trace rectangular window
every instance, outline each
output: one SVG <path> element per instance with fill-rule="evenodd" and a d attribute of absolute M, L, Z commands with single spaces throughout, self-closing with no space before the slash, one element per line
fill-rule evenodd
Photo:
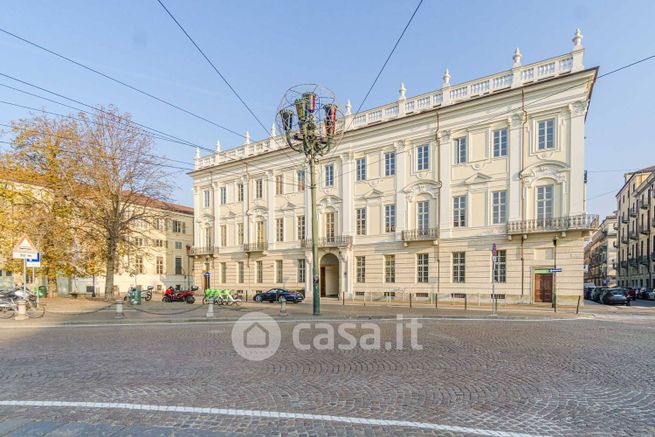
<path fill-rule="evenodd" d="M 497 250 L 497 260 L 495 265 L 494 276 L 494 281 L 498 283 L 506 283 L 506 260 L 507 262 L 506 254 L 506 250 Z"/>
<path fill-rule="evenodd" d="M 425 232 L 429 227 L 429 201 L 421 201 L 417 202 L 417 230 Z"/>
<path fill-rule="evenodd" d="M 429 266 L 428 268 L 429 255 L 426 253 L 422 254 L 417 254 L 417 283 L 427 283 L 429 275 Z"/>
<path fill-rule="evenodd" d="M 203 193 L 203 207 L 205 208 L 209 208 L 211 204 L 211 194 L 209 190 L 204 190 Z"/>
<path fill-rule="evenodd" d="M 396 226 L 396 204 L 389 204 L 385 206 L 385 232 L 395 232 Z"/>
<path fill-rule="evenodd" d="M 181 250 L 183 247 L 183 243 L 180 241 L 176 241 L 175 244 L 175 249 L 177 250 Z"/>
<path fill-rule="evenodd" d="M 454 252 L 452 256 L 453 268 L 453 283 L 465 283 L 465 252 Z"/>
<path fill-rule="evenodd" d="M 327 212 L 325 216 L 325 236 L 328 241 L 333 241 L 335 238 L 335 213 L 331 212 Z"/>
<path fill-rule="evenodd" d="M 282 218 L 277 218 L 276 221 L 276 241 L 281 242 L 285 241 L 284 240 L 284 219 Z"/>
<path fill-rule="evenodd" d="M 507 129 L 503 128 L 504 129 L 493 130 L 493 157 L 503 157 L 507 156 Z"/>
<path fill-rule="evenodd" d="M 554 137 L 554 119 L 549 119 L 538 122 L 538 150 L 542 150 L 555 148 Z"/>
<path fill-rule="evenodd" d="M 265 239 L 264 230 L 264 222 L 260 220 L 256 222 L 256 242 L 259 243 L 264 243 Z"/>
<path fill-rule="evenodd" d="M 238 183 L 237 186 L 237 201 L 242 202 L 244 199 L 244 187 L 243 183 Z"/>
<path fill-rule="evenodd" d="M 261 199 L 263 196 L 263 181 L 261 178 L 255 180 L 255 196 L 257 199 Z"/>
<path fill-rule="evenodd" d="M 366 180 L 367 177 L 366 172 L 366 158 L 360 158 L 356 160 L 356 180 L 358 181 L 362 181 Z"/>
<path fill-rule="evenodd" d="M 282 283 L 283 281 L 283 261 L 281 260 L 276 260 L 275 263 L 275 274 L 276 282 L 278 283 Z"/>
<path fill-rule="evenodd" d="M 324 166 L 325 172 L 325 185 L 326 187 L 330 187 L 334 186 L 334 165 L 332 164 L 328 164 Z"/>
<path fill-rule="evenodd" d="M 395 255 L 384 255 L 385 283 L 395 283 Z"/>
<path fill-rule="evenodd" d="M 356 211 L 356 234 L 359 235 L 366 235 L 366 208 L 357 208 Z"/>
<path fill-rule="evenodd" d="M 182 259 L 181 257 L 176 257 L 175 260 L 175 274 L 177 275 L 181 275 L 183 274 Z"/>
<path fill-rule="evenodd" d="M 365 283 L 366 269 L 366 261 L 364 256 L 357 256 L 356 259 L 356 282 L 361 283 Z"/>
<path fill-rule="evenodd" d="M 536 200 L 537 202 L 537 219 L 542 220 L 549 219 L 553 217 L 553 199 L 554 189 L 553 185 L 546 185 L 537 187 L 537 196 Z"/>
<path fill-rule="evenodd" d="M 172 229 L 174 233 L 185 233 L 185 223 L 182 222 L 177 220 L 172 220 Z"/>
<path fill-rule="evenodd" d="M 504 224 L 506 221 L 507 200 L 506 202 L 507 192 L 505 191 L 496 191 L 492 193 L 492 224 Z"/>
<path fill-rule="evenodd" d="M 305 171 L 304 169 L 302 170 L 298 170 L 297 173 L 297 192 L 301 192 L 305 191 Z"/>
<path fill-rule="evenodd" d="M 455 164 L 461 164 L 467 162 L 467 146 L 466 137 L 462 137 L 454 140 Z"/>
<path fill-rule="evenodd" d="M 220 279 L 222 283 L 226 283 L 227 281 L 227 266 L 226 262 L 221 262 L 220 265 Z"/>
<path fill-rule="evenodd" d="M 221 236 L 220 234 L 221 240 L 221 246 L 223 247 L 227 246 L 227 226 L 224 224 L 220 226 L 220 230 Z"/>
<path fill-rule="evenodd" d="M 242 243 L 243 245 L 244 237 L 244 232 L 243 223 L 238 223 L 236 224 L 237 230 L 237 244 L 241 245 Z"/>
<path fill-rule="evenodd" d="M 466 227 L 466 195 L 456 196 L 453 199 L 453 227 Z"/>
<path fill-rule="evenodd" d="M 284 185 L 283 174 L 278 174 L 280 175 L 276 175 L 275 180 L 276 191 L 276 195 L 280 195 L 284 193 Z"/>
<path fill-rule="evenodd" d="M 137 256 L 135 262 L 134 270 L 135 270 L 137 274 L 142 275 L 143 273 L 143 257 L 141 256 Z"/>
<path fill-rule="evenodd" d="M 395 152 L 388 152 L 384 154 L 385 162 L 385 176 L 390 176 L 395 175 L 396 171 L 396 156 Z"/>
<path fill-rule="evenodd" d="M 243 261 L 239 261 L 238 263 L 237 261 L 237 282 L 241 284 L 245 283 L 244 267 L 244 263 Z"/>
<path fill-rule="evenodd" d="M 256 282 L 261 284 L 262 282 L 263 284 L 263 262 L 261 261 L 257 261 L 256 264 Z"/>
<path fill-rule="evenodd" d="M 156 260 L 156 274 L 161 275 L 165 274 L 164 273 L 164 261 L 163 257 L 157 257 Z"/>
<path fill-rule="evenodd" d="M 306 277 L 306 268 L 305 259 L 298 259 L 297 262 L 297 282 L 300 283 L 305 283 Z"/>
<path fill-rule="evenodd" d="M 305 224 L 305 217 L 306 216 L 302 215 L 301 216 L 297 216 L 297 240 L 301 240 L 305 239 L 305 233 L 306 229 Z"/>
<path fill-rule="evenodd" d="M 225 187 L 220 187 L 220 203 L 221 205 L 225 205 L 227 202 L 227 188 Z"/>
<path fill-rule="evenodd" d="M 429 169 L 429 145 L 421 145 L 416 148 L 417 152 L 417 171 L 423 171 Z"/>

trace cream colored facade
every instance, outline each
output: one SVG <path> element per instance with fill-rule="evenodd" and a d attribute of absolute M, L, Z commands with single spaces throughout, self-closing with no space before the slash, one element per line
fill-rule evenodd
<path fill-rule="evenodd" d="M 447 70 L 440 90 L 409 98 L 403 84 L 397 101 L 353 115 L 346 105 L 345 126 L 351 126 L 338 147 L 321 160 L 318 166 L 318 221 L 321 294 L 327 297 L 361 298 L 366 293 L 414 293 L 417 298 L 430 299 L 471 294 L 484 301 L 490 297 L 492 285 L 492 243 L 500 250 L 496 292 L 513 302 L 551 301 L 556 288 L 557 296 L 579 296 L 583 288 L 583 239 L 598 226 L 597 217 L 588 215 L 585 209 L 584 154 L 585 118 L 597 70 L 583 68 L 582 35 L 577 31 L 572 52 L 525 66 L 517 48 L 512 69 L 455 86 Z M 311 234 L 309 191 L 301 177 L 310 175 L 303 158 L 286 147 L 283 138 L 273 132 L 270 138 L 231 149 L 203 157 L 196 153 L 196 170 L 190 173 L 194 180 L 195 233 L 194 242 L 195 282 L 200 284 L 208 271 L 211 285 L 240 290 L 264 290 L 275 286 L 303 290 L 311 297 L 311 242 L 304 237 Z M 556 266 L 563 269 L 555 278 L 546 269 Z"/>
<path fill-rule="evenodd" d="M 188 287 L 193 284 L 193 264 L 191 256 L 193 241 L 193 208 L 170 203 L 162 203 L 161 208 L 153 209 L 155 214 L 161 217 L 151 224 L 144 222 L 138 230 L 139 235 L 132 237 L 135 249 L 122 258 L 114 282 L 121 294 L 126 293 L 131 286 L 140 286 L 144 289 L 149 286 L 153 286 L 157 290 L 163 290 L 170 286 Z M 73 283 L 73 290 L 83 292 L 95 283 L 96 290 L 101 293 L 104 291 L 104 276 L 94 278 L 74 278 Z"/>
<path fill-rule="evenodd" d="M 618 239 L 619 263 L 618 281 L 620 286 L 641 287 L 655 287 L 655 165 L 639 171 L 625 174 L 625 183 L 616 196 L 618 209 L 619 231 Z"/>
<path fill-rule="evenodd" d="M 589 243 L 585 247 L 585 264 L 586 268 L 585 277 L 585 283 L 592 283 L 598 286 L 617 286 L 618 252 L 618 243 L 617 239 L 618 231 L 618 221 L 616 215 L 605 217 L 598 230 L 593 234 Z"/>

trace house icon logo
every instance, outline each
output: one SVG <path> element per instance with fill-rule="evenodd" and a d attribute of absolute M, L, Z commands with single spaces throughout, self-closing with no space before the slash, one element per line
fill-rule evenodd
<path fill-rule="evenodd" d="M 244 358 L 253 361 L 261 361 L 274 355 L 279 347 L 281 340 L 281 335 L 279 327 L 276 321 L 266 314 L 259 312 L 251 312 L 239 318 L 235 323 L 232 329 L 231 337 L 233 346 L 236 352 Z"/>

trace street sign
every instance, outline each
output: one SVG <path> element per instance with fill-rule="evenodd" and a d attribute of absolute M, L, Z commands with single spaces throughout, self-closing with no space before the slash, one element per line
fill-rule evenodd
<path fill-rule="evenodd" d="M 36 258 L 38 251 L 34 245 L 27 236 L 23 235 L 20 239 L 18 243 L 13 250 L 13 258 L 20 259 Z"/>
<path fill-rule="evenodd" d="M 557 273 L 562 272 L 562 269 L 560 268 L 550 268 L 548 269 L 549 273 Z"/>
<path fill-rule="evenodd" d="M 206 272 L 204 273 L 206 274 L 204 274 L 207 279 L 211 278 L 210 277 L 210 272 L 208 271 Z"/>
<path fill-rule="evenodd" d="M 29 258 L 25 259 L 26 265 L 26 267 L 30 267 L 35 268 L 41 267 L 41 263 L 40 252 L 38 252 L 36 257 L 32 258 Z"/>

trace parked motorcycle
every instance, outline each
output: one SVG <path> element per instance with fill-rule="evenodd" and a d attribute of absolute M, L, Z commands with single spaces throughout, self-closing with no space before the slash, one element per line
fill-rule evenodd
<path fill-rule="evenodd" d="M 189 290 L 175 290 L 171 285 L 165 292 L 163 297 L 162 302 L 185 302 L 188 304 L 193 304 L 195 301 L 195 297 L 194 297 L 197 287 L 193 287 Z"/>
<path fill-rule="evenodd" d="M 142 299 L 146 301 L 150 301 L 152 298 L 154 287 L 149 285 L 146 289 L 141 291 L 141 295 Z M 125 295 L 123 301 L 130 301 L 134 294 L 135 295 L 137 291 L 136 287 L 131 287 L 126 296 Z"/>

